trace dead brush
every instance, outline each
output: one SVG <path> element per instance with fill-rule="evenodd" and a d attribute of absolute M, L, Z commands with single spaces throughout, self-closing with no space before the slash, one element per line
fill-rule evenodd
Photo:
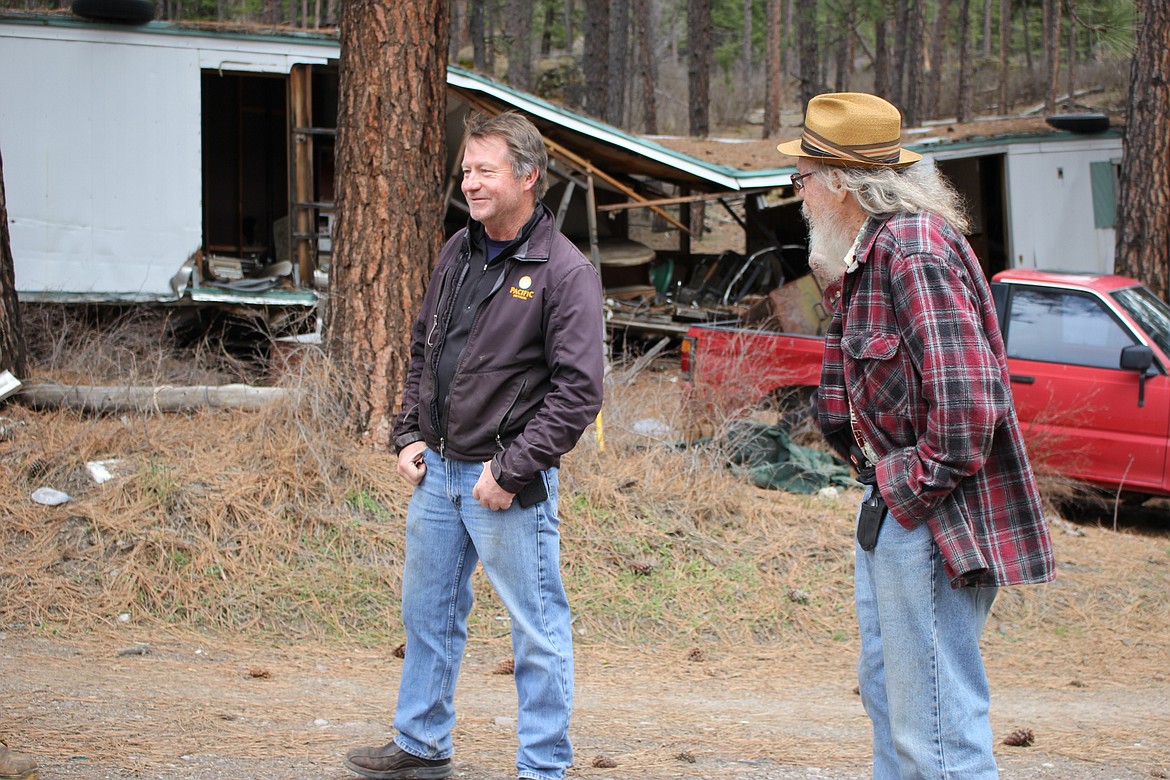
<path fill-rule="evenodd" d="M 57 382 L 69 384 L 142 384 L 217 384 L 256 381 L 259 367 L 253 356 L 231 352 L 227 331 L 234 330 L 237 343 L 261 343 L 257 324 L 238 317 L 229 322 L 223 316 L 216 322 L 201 321 L 199 315 L 169 309 L 144 306 L 67 306 L 44 304 L 23 304 L 20 311 L 33 374 L 30 378 L 39 381 L 50 375 Z"/>
<path fill-rule="evenodd" d="M 783 637 L 821 640 L 849 635 L 843 604 L 836 605 L 851 566 L 847 548 L 839 543 L 849 535 L 850 512 L 844 504 L 760 490 L 730 476 L 726 450 L 716 439 L 687 447 L 678 432 L 686 423 L 675 374 L 645 373 L 635 387 L 609 387 L 603 412 L 605 451 L 601 453 L 590 431 L 566 461 L 561 505 L 567 579 L 574 584 L 579 629 L 589 635 L 643 642 L 761 642 Z M 792 589 L 804 590 L 817 605 L 834 604 L 829 616 L 785 597 Z"/>
<path fill-rule="evenodd" d="M 297 401 L 270 407 L 260 412 L 210 411 L 171 415 L 84 415 L 68 410 L 37 413 L 13 404 L 4 410 L 17 424 L 0 451 L 0 470 L 6 486 L 0 500 L 9 521 L 0 532 L 10 565 L 0 567 L 0 614 L 5 622 L 113 626 L 122 614 L 139 623 L 257 632 L 283 638 L 350 634 L 383 635 L 397 624 L 397 585 L 402 557 L 401 526 L 405 497 L 389 456 L 353 445 L 345 433 L 341 391 L 321 356 L 302 361 L 297 383 Z M 64 382 L 81 375 L 72 365 L 86 364 L 86 382 L 102 381 L 102 354 L 128 369 L 121 382 L 143 382 L 142 367 L 149 364 L 151 380 L 171 382 L 198 374 L 170 375 L 166 339 L 126 346 L 127 321 L 115 320 L 111 347 L 97 334 L 73 333 L 38 345 L 37 377 Z M 30 503 L 29 491 L 45 485 L 67 490 L 73 500 L 57 508 Z M 87 475 L 87 461 L 116 459 L 120 477 L 99 486 Z M 74 364 L 67 355 L 72 348 L 84 353 Z M 135 360 L 125 360 L 121 348 L 135 353 Z"/>

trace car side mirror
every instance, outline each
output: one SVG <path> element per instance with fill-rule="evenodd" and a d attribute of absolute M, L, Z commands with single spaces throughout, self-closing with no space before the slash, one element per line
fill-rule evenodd
<path fill-rule="evenodd" d="M 1120 369 L 1139 371 L 1139 394 L 1138 407 L 1144 407 L 1144 386 L 1147 372 L 1153 363 L 1153 350 L 1147 345 L 1134 344 L 1123 348 L 1120 357 Z"/>

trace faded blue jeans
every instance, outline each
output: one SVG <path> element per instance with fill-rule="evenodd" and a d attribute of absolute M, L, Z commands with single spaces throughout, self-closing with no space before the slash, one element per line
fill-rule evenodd
<path fill-rule="evenodd" d="M 856 544 L 855 599 L 862 644 L 858 671 L 863 704 L 873 723 L 874 780 L 989 780 L 998 777 L 989 718 L 990 694 L 978 641 L 997 592 L 997 588 L 951 588 L 939 551 L 925 523 L 910 532 L 887 515 L 874 550 L 866 553 Z"/>
<path fill-rule="evenodd" d="M 519 698 L 517 776 L 534 780 L 561 780 L 573 758 L 568 732 L 573 694 L 573 658 L 569 607 L 560 572 L 557 469 L 551 469 L 536 478 L 546 479 L 549 499 L 524 509 L 515 500 L 508 510 L 494 511 L 482 507 L 471 495 L 483 467 L 481 463 L 443 459 L 429 449 L 425 452 L 426 474 L 409 502 L 406 524 L 406 556 L 402 587 L 402 611 L 407 640 L 394 725 L 399 732 L 394 741 L 406 752 L 437 760 L 453 755 L 452 730 L 455 720 L 454 693 L 467 637 L 467 621 L 473 602 L 471 578 L 478 561 L 483 563 L 485 572 L 511 617 L 515 683 Z"/>

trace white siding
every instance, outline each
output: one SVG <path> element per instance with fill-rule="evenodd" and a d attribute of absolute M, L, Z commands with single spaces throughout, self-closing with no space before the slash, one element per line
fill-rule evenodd
<path fill-rule="evenodd" d="M 131 299 L 165 299 L 173 296 L 169 281 L 202 243 L 201 68 L 232 71 L 288 73 L 294 62 L 324 63 L 337 55 L 337 42 L 303 44 L 282 40 L 216 37 L 110 26 L 4 24 L 0 24 L 0 137 L 18 291 L 24 299 L 53 296 Z"/>
<path fill-rule="evenodd" d="M 1043 270 L 1103 273 L 1113 273 L 1115 231 L 1095 228 L 1090 163 L 1118 159 L 1121 153 L 1120 140 L 1112 139 L 1108 142 L 1077 141 L 1068 143 L 1020 144 L 1008 148 L 1007 182 L 1012 243 L 1011 263 L 1013 267 L 1033 267 Z"/>

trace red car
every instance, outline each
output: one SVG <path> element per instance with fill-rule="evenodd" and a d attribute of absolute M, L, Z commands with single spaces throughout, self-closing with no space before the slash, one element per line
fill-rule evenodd
<path fill-rule="evenodd" d="M 1170 306 L 1132 278 L 1013 270 L 997 273 L 991 284 L 1007 347 L 1014 399 L 1036 470 L 1056 473 L 1128 495 L 1170 495 Z M 719 326 L 693 326 L 684 343 L 683 371 L 690 398 L 709 408 L 740 409 L 779 389 L 815 386 L 819 379 L 822 340 L 815 336 Z"/>
<path fill-rule="evenodd" d="M 993 279 L 993 290 L 1007 346 L 1014 401 L 1028 439 L 1030 456 L 1038 465 L 1068 476 L 1124 492 L 1170 496 L 1170 306 L 1133 279 L 1117 276 L 1097 276 L 1013 270 L 999 273 Z"/>

